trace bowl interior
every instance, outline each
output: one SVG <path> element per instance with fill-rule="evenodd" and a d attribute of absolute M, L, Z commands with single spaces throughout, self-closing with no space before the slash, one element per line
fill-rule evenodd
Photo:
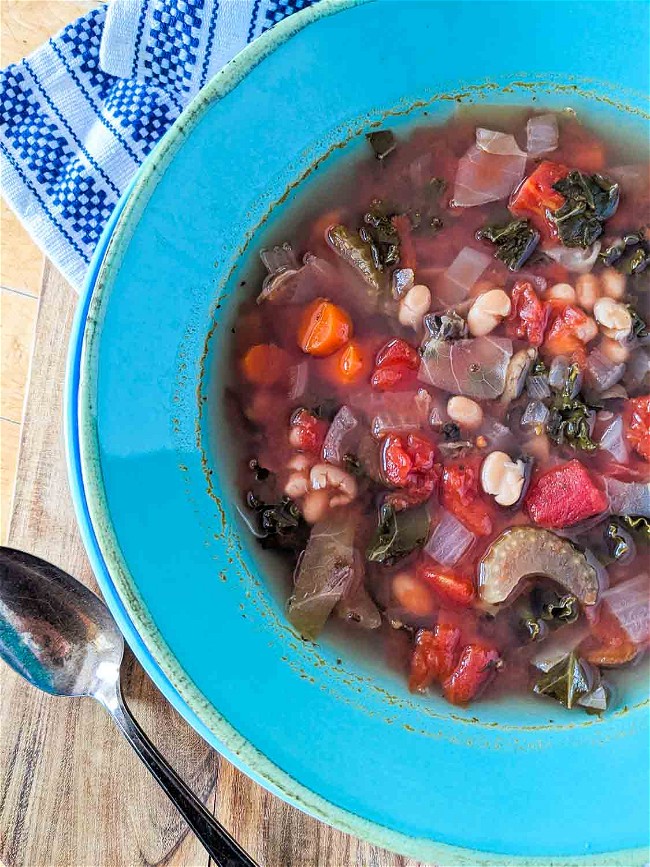
<path fill-rule="evenodd" d="M 230 330 L 253 237 L 259 230 L 272 237 L 276 225 L 331 168 L 354 152 L 371 123 L 399 125 L 446 116 L 460 104 L 486 102 L 572 108 L 597 122 L 648 136 L 648 119 L 642 94 L 648 79 L 648 28 L 631 23 L 629 3 L 610 2 L 606 16 L 596 5 L 576 3 L 416 2 L 330 3 L 326 0 L 251 48 L 204 91 L 147 164 L 112 237 L 93 294 L 85 332 L 78 399 L 83 491 L 106 569 L 103 586 L 113 604 L 122 603 L 148 652 L 168 678 L 170 698 L 199 718 L 217 746 L 280 794 L 338 826 L 423 858 L 442 857 L 433 840 L 467 849 L 527 857 L 585 856 L 645 846 L 649 834 L 647 776 L 629 770 L 648 766 L 647 669 L 628 673 L 619 707 L 603 719 L 580 717 L 536 701 L 484 702 L 468 711 L 452 711 L 439 699 L 413 699 L 399 679 L 368 652 L 349 653 L 327 639 L 317 645 L 302 643 L 285 623 L 282 594 L 264 576 L 265 564 L 250 540 L 233 503 L 233 450 L 221 404 Z M 625 38 L 625 51 L 603 51 L 614 32 Z M 599 84 L 575 76 L 589 69 L 599 69 Z M 563 827 L 571 815 L 571 833 L 548 833 Z"/>

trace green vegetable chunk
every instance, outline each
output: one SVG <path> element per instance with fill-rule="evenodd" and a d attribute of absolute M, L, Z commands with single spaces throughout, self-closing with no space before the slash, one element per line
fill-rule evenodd
<path fill-rule="evenodd" d="M 540 619 L 548 623 L 553 628 L 574 622 L 578 619 L 580 612 L 578 601 L 575 595 L 568 593 L 561 594 L 550 588 L 534 588 L 531 601 L 533 609 Z"/>
<path fill-rule="evenodd" d="M 375 263 L 370 245 L 361 238 L 359 234 L 348 229 L 342 225 L 337 225 L 329 229 L 327 237 L 330 244 L 334 251 L 356 271 L 371 289 L 373 298 L 377 300 L 380 293 L 384 287 L 384 275 L 380 269 Z"/>
<path fill-rule="evenodd" d="M 534 684 L 533 691 L 538 694 L 548 696 L 556 700 L 569 709 L 578 704 L 580 699 L 590 692 L 592 679 L 587 663 L 580 659 L 574 651 L 553 667 Z"/>
<path fill-rule="evenodd" d="M 555 225 L 559 239 L 564 246 L 586 248 L 595 242 L 603 232 L 603 223 L 614 214 L 618 206 L 620 194 L 619 185 L 598 174 L 586 175 L 576 169 L 554 184 L 553 188 L 565 198 L 565 203 L 556 211 L 548 216 Z"/>
<path fill-rule="evenodd" d="M 630 516 L 626 515 L 618 518 L 621 522 L 637 535 L 638 539 L 646 543 L 650 543 L 650 520 L 643 516 Z"/>
<path fill-rule="evenodd" d="M 575 364 L 571 366 L 567 380 L 563 388 L 553 399 L 547 424 L 547 435 L 557 444 L 566 444 L 574 448 L 589 452 L 595 451 L 599 446 L 591 439 L 590 424 L 593 410 L 577 396 L 572 397 L 577 378 L 580 372 L 579 367 Z"/>
<path fill-rule="evenodd" d="M 364 226 L 359 229 L 359 236 L 369 247 L 374 265 L 379 271 L 383 271 L 399 262 L 400 254 L 399 236 L 389 216 L 385 213 L 381 202 L 375 201 L 370 211 L 364 215 Z"/>
<path fill-rule="evenodd" d="M 429 534 L 430 520 L 425 506 L 399 511 L 389 504 L 383 504 L 380 510 L 379 522 L 373 538 L 366 552 L 366 559 L 370 561 L 390 565 L 394 563 L 425 543 Z"/>
<path fill-rule="evenodd" d="M 504 262 L 511 271 L 518 271 L 530 257 L 538 245 L 541 235 L 529 224 L 527 220 L 519 219 L 504 225 L 495 225 L 487 226 L 477 232 L 475 237 L 479 240 L 488 240 L 496 246 L 495 257 Z"/>
<path fill-rule="evenodd" d="M 382 160 L 395 150 L 397 143 L 394 135 L 391 130 L 378 130 L 365 135 L 377 159 Z"/>

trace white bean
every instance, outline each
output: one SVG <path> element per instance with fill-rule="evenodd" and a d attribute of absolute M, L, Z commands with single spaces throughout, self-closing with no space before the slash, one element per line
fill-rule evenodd
<path fill-rule="evenodd" d="M 320 463 L 313 466 L 310 472 L 310 486 L 313 491 L 323 490 L 328 492 L 330 506 L 334 507 L 350 503 L 357 496 L 357 483 L 353 476 L 338 467 L 324 463 Z"/>
<path fill-rule="evenodd" d="M 292 499 L 298 499 L 306 494 L 309 489 L 309 480 L 306 472 L 293 472 L 289 477 L 284 488 L 284 493 Z"/>
<path fill-rule="evenodd" d="M 305 471 L 310 469 L 314 462 L 314 460 L 309 456 L 303 453 L 297 453 L 290 458 L 287 464 L 287 469 L 298 471 Z"/>
<path fill-rule="evenodd" d="M 511 300 L 503 289 L 493 289 L 478 296 L 469 311 L 467 318 L 468 327 L 470 332 L 473 336 L 484 336 L 496 328 L 505 317 L 509 315 L 511 308 Z"/>
<path fill-rule="evenodd" d="M 599 346 L 602 353 L 614 364 L 626 363 L 629 357 L 629 348 L 624 344 L 605 335 L 601 340 Z"/>
<path fill-rule="evenodd" d="M 569 283 L 558 283 L 549 288 L 547 295 L 548 298 L 562 300 L 572 304 L 576 302 L 576 291 Z"/>
<path fill-rule="evenodd" d="M 600 282 L 597 276 L 590 273 L 578 276 L 575 288 L 577 303 L 585 310 L 589 312 L 593 310 L 595 303 L 600 296 L 601 292 Z"/>
<path fill-rule="evenodd" d="M 615 340 L 620 340 L 628 336 L 632 329 L 632 318 L 630 313 L 624 305 L 607 297 L 598 300 L 594 306 L 594 314 L 597 321 L 602 327 L 605 335 Z"/>
<path fill-rule="evenodd" d="M 472 430 L 478 429 L 482 424 L 484 415 L 481 406 L 473 400 L 463 396 L 454 396 L 449 399 L 447 406 L 447 413 L 450 419 L 462 427 Z"/>
<path fill-rule="evenodd" d="M 507 453 L 496 451 L 489 454 L 484 461 L 481 470 L 481 482 L 483 490 L 488 494 L 494 496 L 497 503 L 503 506 L 511 506 L 519 499 L 524 483 L 524 464 L 520 461 L 514 462 Z"/>
<path fill-rule="evenodd" d="M 399 321 L 403 326 L 413 328 L 417 330 L 421 325 L 423 317 L 429 310 L 431 306 L 431 293 L 428 287 L 423 284 L 417 284 L 409 290 L 401 301 L 399 306 L 398 317 Z"/>
<path fill-rule="evenodd" d="M 302 503 L 302 512 L 304 520 L 310 524 L 314 524 L 323 519 L 329 508 L 330 504 L 327 492 L 323 490 L 317 490 L 315 491 L 310 491 L 306 494 Z"/>
<path fill-rule="evenodd" d="M 600 281 L 604 295 L 615 300 L 621 300 L 625 294 L 626 288 L 626 276 L 610 266 L 600 273 Z"/>
<path fill-rule="evenodd" d="M 587 343 L 594 339 L 598 334 L 598 327 L 593 318 L 587 317 L 586 321 L 575 328 L 576 336 L 585 343 Z"/>

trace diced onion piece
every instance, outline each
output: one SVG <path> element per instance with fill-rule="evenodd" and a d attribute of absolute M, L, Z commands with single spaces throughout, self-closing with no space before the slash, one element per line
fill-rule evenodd
<path fill-rule="evenodd" d="M 544 641 L 538 653 L 533 656 L 531 661 L 534 666 L 544 672 L 548 671 L 568 656 L 589 634 L 589 626 L 585 620 L 581 619 L 573 624 L 563 627 L 552 634 L 548 639 Z"/>
<path fill-rule="evenodd" d="M 525 426 L 530 425 L 544 425 L 548 419 L 549 413 L 549 409 L 545 404 L 538 400 L 532 400 L 527 406 L 524 412 L 520 423 Z"/>
<path fill-rule="evenodd" d="M 443 512 L 441 519 L 432 534 L 424 549 L 426 553 L 443 566 L 453 567 L 464 555 L 470 549 L 476 538 L 464 525 L 448 512 Z"/>
<path fill-rule="evenodd" d="M 633 578 L 622 582 L 604 592 L 602 596 L 602 604 L 607 606 L 632 641 L 640 646 L 650 639 L 650 606 L 649 595 L 650 585 L 647 573 L 643 573 Z"/>
<path fill-rule="evenodd" d="M 623 464 L 629 459 L 629 450 L 624 433 L 624 424 L 621 416 L 616 416 L 604 431 L 600 439 L 600 448 L 610 453 L 618 463 Z"/>
<path fill-rule="evenodd" d="M 358 420 L 352 411 L 348 406 L 343 405 L 336 414 L 333 419 L 327 432 L 322 449 L 322 456 L 325 461 L 335 464 L 339 464 L 343 461 L 343 457 L 345 452 L 345 443 L 352 431 L 354 431 L 358 424 Z"/>
<path fill-rule="evenodd" d="M 598 392 L 602 392 L 616 384 L 622 379 L 626 369 L 625 363 L 616 363 L 611 361 L 599 348 L 595 348 L 590 353 L 587 359 L 586 366 L 588 381 L 591 387 Z"/>
<path fill-rule="evenodd" d="M 527 151 L 529 156 L 537 156 L 543 154 L 550 153 L 558 148 L 559 134 L 557 119 L 554 114 L 545 114 L 529 118 L 527 125 Z"/>
<path fill-rule="evenodd" d="M 539 400 L 549 397 L 551 393 L 547 377 L 542 375 L 535 375 L 529 377 L 526 383 L 526 390 L 529 397 Z"/>
<path fill-rule="evenodd" d="M 483 128 L 477 128 L 476 133 L 476 145 L 482 150 L 491 154 L 506 156 L 525 156 L 525 154 L 519 147 L 513 135 L 487 129 Z"/>
<path fill-rule="evenodd" d="M 309 372 L 308 362 L 304 361 L 291 367 L 289 371 L 290 382 L 289 399 L 293 401 L 300 399 L 304 394 L 307 387 Z"/>
<path fill-rule="evenodd" d="M 625 482 L 612 478 L 605 478 L 606 491 L 609 499 L 611 513 L 618 515 L 641 516 L 650 518 L 650 483 Z"/>
<path fill-rule="evenodd" d="M 517 442 L 511 430 L 508 426 L 504 425 L 492 416 L 484 414 L 484 420 L 479 432 L 483 436 L 485 437 L 491 450 L 501 450 L 509 453 L 513 451 L 517 448 Z"/>
<path fill-rule="evenodd" d="M 490 152 L 474 144 L 459 161 L 455 180 L 452 204 L 458 207 L 471 207 L 507 198 L 521 181 L 524 175 L 527 155 L 521 151 L 504 154 Z M 488 145 L 488 136 L 483 139 L 484 146 L 504 147 L 504 142 L 491 139 L 492 145 Z"/>
<path fill-rule="evenodd" d="M 556 356 L 553 360 L 550 366 L 548 380 L 551 387 L 557 390 L 562 389 L 566 381 L 569 370 L 569 363 L 568 359 L 562 356 Z"/>
<path fill-rule="evenodd" d="M 552 259 L 572 273 L 583 274 L 589 272 L 593 267 L 598 257 L 601 247 L 601 242 L 597 241 L 586 249 L 576 248 L 570 248 L 562 246 L 555 246 L 543 249 L 543 252 Z"/>
<path fill-rule="evenodd" d="M 422 388 L 414 392 L 377 393 L 373 392 L 360 392 L 349 397 L 349 402 L 352 407 L 361 411 L 368 418 L 373 435 L 377 438 L 390 431 L 400 431 L 404 432 L 413 431 L 427 425 L 431 406 L 431 397 L 426 389 Z"/>
<path fill-rule="evenodd" d="M 466 246 L 458 254 L 454 260 L 438 279 L 436 286 L 436 296 L 442 299 L 446 304 L 454 304 L 467 298 L 470 290 L 491 262 L 491 257 L 485 252 Z"/>
<path fill-rule="evenodd" d="M 650 354 L 646 348 L 641 347 L 634 351 L 628 360 L 624 378 L 624 385 L 632 392 L 648 386 L 650 377 Z"/>

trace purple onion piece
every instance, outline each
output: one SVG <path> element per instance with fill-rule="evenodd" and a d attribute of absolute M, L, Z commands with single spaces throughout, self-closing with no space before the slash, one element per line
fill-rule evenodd
<path fill-rule="evenodd" d="M 464 525 L 448 512 L 444 511 L 440 520 L 424 549 L 427 554 L 443 566 L 452 567 L 459 561 L 475 542 L 476 538 Z"/>

